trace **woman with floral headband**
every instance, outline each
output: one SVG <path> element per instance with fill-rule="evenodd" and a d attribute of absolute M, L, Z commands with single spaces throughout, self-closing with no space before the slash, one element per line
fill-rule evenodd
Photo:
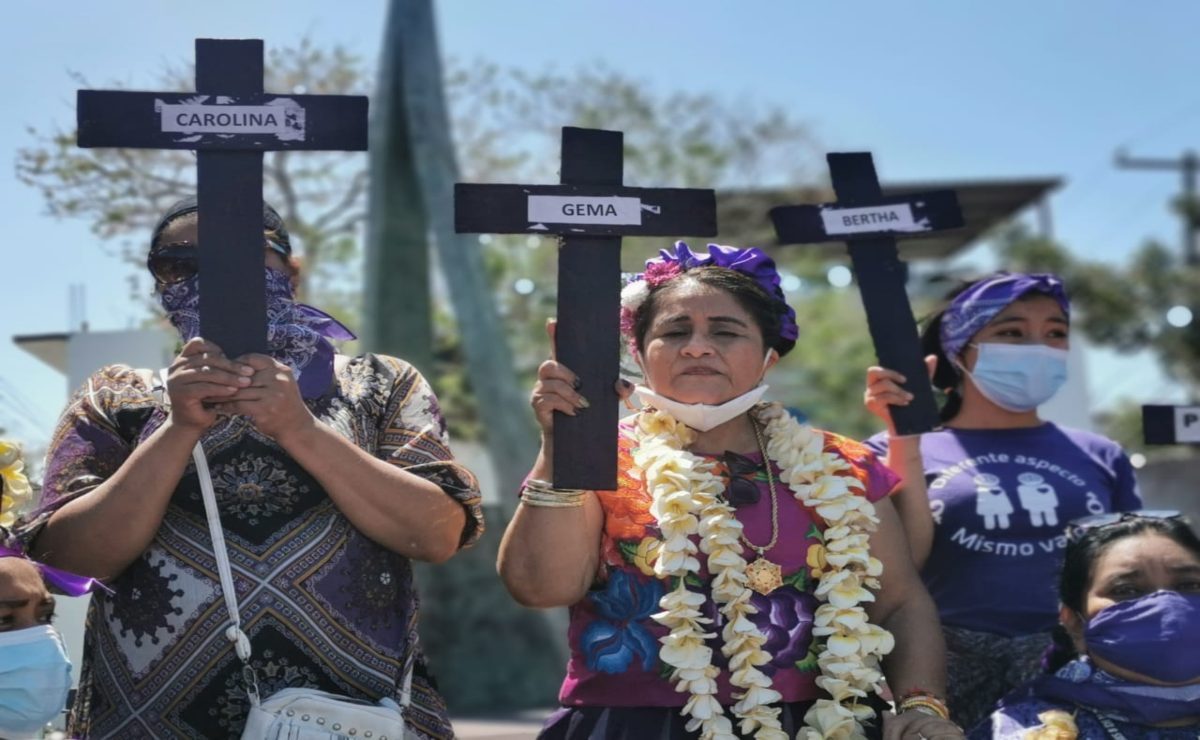
<path fill-rule="evenodd" d="M 971 737 L 980 740 L 1067 740 L 1098 738 L 1141 740 L 1193 740 L 1200 736 L 1200 540 L 1177 511 L 1140 511 L 1098 515 L 1071 524 L 1059 588 L 1060 624 L 1072 654 L 1049 674 L 1040 676 L 1007 696 L 991 718 L 972 731 Z"/>
<path fill-rule="evenodd" d="M 1071 308 L 1062 281 L 1049 274 L 998 273 L 969 284 L 952 293 L 947 307 L 933 316 L 922 332 L 923 349 L 934 364 L 933 384 L 948 394 L 941 416 L 946 428 L 917 437 L 896 437 L 891 430 L 867 441 L 909 485 L 894 499 L 923 579 L 939 609 L 947 646 L 947 673 L 952 717 L 969 727 L 987 714 L 1002 695 L 1037 672 L 1059 612 L 1053 587 L 1066 545 L 1063 523 L 1087 515 L 1140 507 L 1132 466 L 1118 444 L 1099 435 L 1042 421 L 1037 407 L 1052 397 L 1065 381 Z M 886 407 L 910 402 L 897 373 L 873 367 L 868 373 L 867 405 L 891 426 Z"/>
<path fill-rule="evenodd" d="M 201 441 L 210 469 L 234 580 L 239 586 L 240 613 L 262 697 L 288 687 L 316 689 L 369 701 L 403 700 L 411 676 L 411 701 L 404 716 L 409 726 L 431 738 L 452 738 L 444 704 L 430 680 L 416 635 L 417 615 L 411 560 L 442 562 L 478 537 L 483 526 L 476 478 L 453 460 L 434 393 L 416 370 L 399 359 L 371 354 L 352 358 L 336 354 L 330 339 L 353 338 L 335 319 L 293 299 L 294 264 L 286 228 L 273 208 L 263 208 L 269 353 L 226 358 L 220 348 L 198 336 L 197 250 L 198 216 L 194 197 L 172 207 L 154 231 L 148 261 L 160 303 L 185 344 L 160 385 L 154 373 L 117 365 L 99 370 L 72 399 L 51 440 L 39 515 L 22 532 L 32 554 L 53 565 L 104 579 L 114 592 L 92 600 L 82 679 L 70 731 L 86 737 L 240 737 L 250 705 L 238 656 L 247 646 L 230 625 L 191 451 Z"/>
<path fill-rule="evenodd" d="M 520 505 L 501 546 L 499 572 L 516 600 L 533 607 L 570 606 L 570 659 L 558 710 L 543 729 L 543 738 L 855 738 L 879 733 L 877 695 L 885 672 L 902 714 L 889 721 L 888 738 L 957 738 L 961 731 L 944 718 L 941 640 L 931 602 L 915 576 L 898 519 L 887 498 L 897 479 L 858 443 L 799 424 L 777 404 L 763 403 L 763 376 L 797 341 L 796 316 L 783 297 L 774 263 L 759 250 L 710 245 L 708 254 L 695 254 L 682 242 L 662 253 L 623 292 L 622 323 L 646 383 L 636 391 L 645 406 L 619 428 L 619 488 L 615 491 L 560 490 L 552 487 L 553 412 L 572 414 L 586 405 L 571 370 L 552 360 L 542 364 L 531 402 L 543 430 L 542 451 L 522 491 Z"/>

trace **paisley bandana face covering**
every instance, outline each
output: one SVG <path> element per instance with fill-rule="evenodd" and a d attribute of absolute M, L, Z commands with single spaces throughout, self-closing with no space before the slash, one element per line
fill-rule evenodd
<path fill-rule="evenodd" d="M 329 389 L 333 378 L 335 349 L 329 340 L 350 340 L 357 338 L 350 330 L 331 316 L 314 307 L 295 301 L 289 276 L 266 267 L 268 350 L 271 356 L 289 366 L 295 374 L 302 396 L 307 399 L 318 398 Z M 185 342 L 200 335 L 199 303 L 199 276 L 194 276 L 185 280 L 160 287 L 160 302 L 168 318 Z"/>

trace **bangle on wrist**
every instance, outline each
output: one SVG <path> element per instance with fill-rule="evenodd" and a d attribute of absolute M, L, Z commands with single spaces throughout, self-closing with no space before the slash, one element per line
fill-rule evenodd
<path fill-rule="evenodd" d="M 583 505 L 585 490 L 581 489 L 557 489 L 551 483 L 538 479 L 528 479 L 523 486 L 521 493 L 521 500 L 527 505 L 546 508 L 575 508 Z"/>
<path fill-rule="evenodd" d="M 917 691 L 907 694 L 897 702 L 897 713 L 903 713 L 909 711 L 915 711 L 949 720 L 949 712 L 945 702 L 932 693 Z"/>

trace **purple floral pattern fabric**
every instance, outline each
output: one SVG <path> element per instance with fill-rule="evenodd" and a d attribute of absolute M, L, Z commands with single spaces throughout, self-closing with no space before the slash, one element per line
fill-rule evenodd
<path fill-rule="evenodd" d="M 591 591 L 572 608 L 568 636 L 571 653 L 559 700 L 567 707 L 680 707 L 688 695 L 676 691 L 670 680 L 670 669 L 659 658 L 660 639 L 668 631 L 652 619 L 663 593 L 678 586 L 677 580 L 660 580 L 653 573 L 653 551 L 660 538 L 643 480 L 632 471 L 631 438 L 621 435 L 618 456 L 618 490 L 597 492 L 605 517 L 597 579 Z M 763 667 L 786 702 L 806 702 L 820 695 L 814 681 L 820 672 L 812 646 L 813 616 L 819 603 L 814 594 L 813 564 L 824 563 L 824 523 L 793 498 L 788 487 L 778 482 L 779 470 L 774 466 L 779 512 L 779 540 L 766 554 L 782 567 L 785 584 L 768 595 L 753 593 L 750 600 L 759 610 L 751 619 L 766 636 L 772 660 Z M 862 480 L 868 500 L 875 501 L 889 494 L 899 479 L 859 443 L 825 432 L 825 451 L 842 456 L 851 466 L 845 474 Z M 761 495 L 734 507 L 751 542 L 768 542 L 771 537 L 771 498 L 761 453 L 740 456 L 758 469 L 749 475 Z M 711 597 L 705 558 L 700 553 L 701 573 L 687 577 L 686 588 L 708 596 L 701 610 L 711 621 L 713 663 L 722 670 L 718 698 L 725 705 L 733 704 L 726 659 L 721 652 L 723 619 Z M 721 457 L 714 457 L 719 475 L 731 475 Z M 756 555 L 747 548 L 742 555 L 752 560 Z"/>
<path fill-rule="evenodd" d="M 408 666 L 413 666 L 413 701 L 405 717 L 424 738 L 453 738 L 446 709 L 429 676 L 417 636 L 418 603 L 410 561 L 367 538 L 342 515 L 317 480 L 241 417 L 220 421 L 203 439 L 218 495 L 234 581 L 263 691 L 301 685 L 371 701 L 398 696 Z M 90 604 L 81 679 L 70 728 L 73 738 L 239 738 L 248 708 L 239 662 L 224 634 L 228 623 L 195 470 L 189 465 L 176 488 L 159 529 L 146 552 L 110 583 L 112 594 L 97 594 Z M 471 544 L 482 531 L 481 499 L 474 475 L 453 461 L 431 389 L 413 368 L 394 358 L 368 355 L 337 363 L 333 391 L 308 404 L 316 417 L 372 455 L 435 482 L 467 511 L 462 545 Z M 49 450 L 40 513 L 17 532 L 22 542 L 30 543 L 55 509 L 91 491 L 115 473 L 134 450 L 167 419 L 152 393 L 151 373 L 117 365 L 100 370 L 73 399 L 58 425 Z"/>

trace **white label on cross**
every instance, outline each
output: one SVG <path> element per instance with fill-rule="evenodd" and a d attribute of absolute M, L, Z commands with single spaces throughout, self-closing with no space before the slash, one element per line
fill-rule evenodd
<path fill-rule="evenodd" d="M 156 109 L 161 115 L 161 131 L 185 134 L 195 137 L 202 135 L 237 135 L 241 134 L 272 135 L 281 140 L 303 141 L 305 137 L 305 109 L 290 98 L 277 98 L 258 106 L 206 104 L 200 102 L 207 98 L 201 96 L 194 103 L 172 104 L 156 101 Z"/>
<path fill-rule="evenodd" d="M 910 204 L 903 203 L 898 204 L 851 208 L 843 208 L 829 207 L 821 209 L 821 216 L 826 234 L 831 235 L 896 231 L 903 232 L 912 232 L 929 230 L 928 220 L 915 221 Z"/>
<path fill-rule="evenodd" d="M 1200 406 L 1183 406 L 1174 408 L 1175 420 L 1175 438 L 1177 443 L 1200 443 Z"/>
<path fill-rule="evenodd" d="M 642 225 L 641 215 L 643 207 L 639 198 L 611 196 L 570 196 L 530 195 L 528 199 L 528 221 L 534 223 L 581 224 L 628 225 Z"/>

